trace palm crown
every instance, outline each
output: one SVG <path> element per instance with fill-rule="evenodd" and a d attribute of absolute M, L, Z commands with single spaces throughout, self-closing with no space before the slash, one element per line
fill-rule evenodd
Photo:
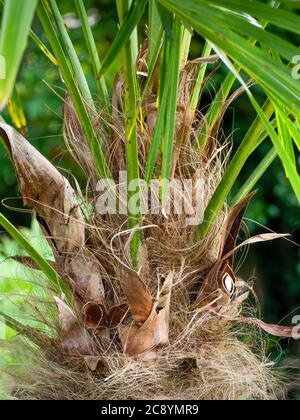
<path fill-rule="evenodd" d="M 0 223 L 26 251 L 30 259 L 22 258 L 21 262 L 41 271 L 46 278 L 47 299 L 55 303 L 60 322 L 58 329 L 51 320 L 48 333 L 24 324 L 7 314 L 2 314 L 12 328 L 21 332 L 41 349 L 53 371 L 55 380 L 62 379 L 61 395 L 71 387 L 74 396 L 95 397 L 95 385 L 100 398 L 116 396 L 121 386 L 126 388 L 125 397 L 177 396 L 179 382 L 184 384 L 185 397 L 209 398 L 214 391 L 218 398 L 251 397 L 265 398 L 274 397 L 276 384 L 268 367 L 231 333 L 235 322 L 259 326 L 271 334 L 292 337 L 292 328 L 268 325 L 253 317 L 244 317 L 241 307 L 249 295 L 249 286 L 236 277 L 233 255 L 242 246 L 283 236 L 274 234 L 262 235 L 237 245 L 243 215 L 253 195 L 249 193 L 278 154 L 296 196 L 300 199 L 300 182 L 296 161 L 300 141 L 298 123 L 300 89 L 290 64 L 298 54 L 298 48 L 271 29 L 269 25 L 299 34 L 299 19 L 290 2 L 233 1 L 177 0 L 116 0 L 121 29 L 101 64 L 83 0 L 74 0 L 93 69 L 97 88 L 97 101 L 91 91 L 55 0 L 23 1 L 5 1 L 0 36 L 0 53 L 6 60 L 7 78 L 0 81 L 0 103 L 3 108 L 8 100 L 14 101 L 14 82 L 26 43 L 25 33 L 30 35 L 61 73 L 66 92 L 63 110 L 65 144 L 87 176 L 88 200 L 84 198 L 77 183 L 73 185 L 21 135 L 3 121 L 0 130 L 14 165 L 25 204 L 34 210 L 53 252 L 53 261 L 46 260 L 1 213 Z M 226 146 L 219 135 L 220 122 L 229 105 L 240 93 L 246 93 L 257 114 L 239 148 L 226 167 Z M 201 203 L 204 211 L 197 223 L 186 224 L 186 213 L 177 214 L 173 207 L 166 215 L 170 186 L 169 181 L 201 180 Z M 109 180 L 118 184 L 121 171 L 127 174 L 127 186 L 139 179 L 134 188 L 128 188 L 126 200 L 135 202 L 135 208 L 127 207 L 124 214 L 117 206 L 115 214 L 99 214 L 97 204 L 99 197 L 99 181 Z M 273 142 L 269 152 L 238 193 L 231 211 L 227 211 L 226 200 L 247 159 L 267 138 Z M 222 61 L 230 70 L 205 114 L 201 112 L 201 99 L 211 62 Z M 147 190 L 154 180 L 158 180 L 158 210 L 153 214 L 143 212 L 144 199 L 140 179 Z M 116 76 L 111 99 L 105 81 L 105 73 L 120 51 L 123 67 Z M 201 58 L 188 61 L 191 39 L 195 31 L 206 40 Z M 49 50 L 30 28 L 35 9 L 49 42 Z M 262 108 L 251 91 L 253 82 L 261 85 L 267 98 Z M 138 43 L 138 29 L 143 27 L 144 15 L 148 16 L 147 36 L 142 45 Z M 15 35 L 14 55 L 10 53 L 12 24 L 17 15 L 20 23 Z M 48 376 L 39 392 L 41 398 L 50 393 L 54 386 Z M 240 386 L 223 387 L 234 370 L 239 375 Z M 200 197 L 195 183 L 190 192 L 191 206 Z M 250 389 L 241 376 L 253 370 Z M 86 366 L 90 369 L 83 382 L 78 380 Z M 19 387 L 30 395 L 28 382 Z M 235 80 L 242 86 L 232 93 Z M 40 359 L 37 375 L 45 368 Z M 137 390 L 133 383 L 136 378 L 141 388 Z M 151 381 L 149 366 L 155 374 Z"/>

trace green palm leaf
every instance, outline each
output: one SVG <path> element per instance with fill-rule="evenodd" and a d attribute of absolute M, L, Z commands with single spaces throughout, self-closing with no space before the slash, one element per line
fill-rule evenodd
<path fill-rule="evenodd" d="M 252 44 L 252 37 L 245 38 L 245 27 L 251 28 L 252 34 L 255 32 L 255 38 L 264 45 L 277 43 L 276 51 L 280 50 L 283 53 L 286 49 L 287 45 L 286 41 L 279 39 L 275 39 L 262 28 L 256 27 L 248 23 L 246 19 L 238 15 L 233 15 L 231 11 L 224 10 L 220 11 L 214 6 L 220 2 L 209 2 L 197 0 L 187 0 L 183 3 L 178 0 L 157 0 L 164 6 L 176 14 L 187 24 L 191 25 L 198 33 L 218 47 L 226 54 L 264 88 L 273 93 L 272 94 L 296 113 L 300 113 L 300 105 L 299 100 L 300 90 L 299 83 L 292 79 L 290 69 L 285 65 L 280 63 L 259 47 Z M 277 22 L 273 15 L 277 16 L 282 12 L 265 5 L 263 6 L 268 13 L 260 14 L 259 17 L 266 18 L 270 17 L 270 22 Z M 291 44 L 286 55 L 297 53 L 297 49 Z M 292 14 L 294 18 L 290 24 L 290 29 L 296 29 L 293 24 L 297 18 Z"/>
<path fill-rule="evenodd" d="M 9 0 L 5 2 L 0 33 L 0 65 L 5 66 L 5 73 L 4 69 L 0 70 L 0 109 L 5 106 L 12 93 L 14 85 L 22 58 L 25 48 L 35 10 L 38 0 Z"/>

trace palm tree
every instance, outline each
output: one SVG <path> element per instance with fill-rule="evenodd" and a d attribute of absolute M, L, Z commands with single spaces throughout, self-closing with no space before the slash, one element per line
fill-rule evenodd
<path fill-rule="evenodd" d="M 46 258 L 0 213 L 0 223 L 29 256 L 17 260 L 38 272 L 44 298 L 30 295 L 28 307 L 35 323 L 25 323 L 6 313 L 0 313 L 8 325 L 23 336 L 16 348 L 30 355 L 30 360 L 12 371 L 16 380 L 11 389 L 12 395 L 22 398 L 100 399 L 125 398 L 271 399 L 278 397 L 278 383 L 255 334 L 257 326 L 274 335 L 293 337 L 293 328 L 269 325 L 251 315 L 245 316 L 245 305 L 252 287 L 236 277 L 234 263 L 235 252 L 243 246 L 284 236 L 272 234 L 261 235 L 236 244 L 243 216 L 250 201 L 255 184 L 278 155 L 298 201 L 300 197 L 300 182 L 296 161 L 300 140 L 298 127 L 300 90 L 292 64 L 299 49 L 272 29 L 276 28 L 300 34 L 299 18 L 292 2 L 221 0 L 116 0 L 120 29 L 108 53 L 101 64 L 83 0 L 74 1 L 95 76 L 97 100 L 88 83 L 60 12 L 59 3 L 54 0 L 12 0 L 4 2 L 0 39 L 0 56 L 5 58 L 7 78 L 0 80 L 0 108 L 16 100 L 14 84 L 25 47 L 28 34 L 60 72 L 65 85 L 64 117 L 64 137 L 67 148 L 86 174 L 88 195 L 84 196 L 76 182 L 72 184 L 19 133 L 1 118 L 0 133 L 12 159 L 25 205 L 33 209 L 53 251 L 53 261 Z M 228 146 L 221 141 L 220 126 L 227 107 L 240 93 L 246 93 L 257 114 L 240 146 L 227 164 Z M 269 151 L 242 187 L 229 208 L 227 198 L 247 160 L 262 142 L 271 142 Z M 202 92 L 211 74 L 210 63 L 222 61 L 230 70 L 208 108 L 202 111 Z M 201 210 L 192 216 L 176 210 L 177 201 L 169 208 L 170 192 L 177 193 L 184 181 L 190 181 L 191 188 L 183 203 Z M 111 98 L 108 92 L 104 76 L 118 52 L 122 52 L 122 67 L 116 76 Z M 198 60 L 188 61 L 191 39 L 196 32 L 206 40 L 202 55 Z M 30 28 L 35 11 L 50 45 L 46 47 Z M 254 82 L 264 90 L 266 101 L 261 108 L 251 89 Z M 148 17 L 147 34 L 142 44 L 138 42 L 138 29 L 145 30 L 144 16 Z M 121 189 L 128 186 L 125 199 L 129 204 L 124 212 Z M 153 197 L 145 196 L 157 179 L 158 187 Z M 144 207 L 155 199 L 157 204 L 150 213 Z M 104 212 L 105 207 L 115 203 L 119 203 L 112 211 Z M 127 179 L 120 182 L 119 173 L 126 173 Z M 233 91 L 236 80 L 242 86 Z"/>

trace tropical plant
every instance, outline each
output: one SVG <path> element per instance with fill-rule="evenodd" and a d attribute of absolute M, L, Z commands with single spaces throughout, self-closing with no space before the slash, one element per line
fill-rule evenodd
<path fill-rule="evenodd" d="M 76 180 L 69 181 L 20 134 L 4 122 L 0 122 L 0 132 L 14 165 L 25 205 L 33 209 L 52 249 L 55 261 L 49 260 L 0 213 L 0 223 L 27 254 L 18 260 L 41 274 L 40 282 L 46 291 L 43 300 L 31 293 L 32 306 L 28 309 L 35 323 L 27 322 L 6 312 L 0 313 L 10 327 L 26 338 L 17 348 L 25 348 L 34 363 L 24 362 L 14 374 L 18 380 L 11 393 L 20 398 L 82 398 L 86 399 L 179 397 L 208 399 L 277 398 L 278 385 L 261 346 L 257 346 L 256 328 L 260 327 L 272 335 L 293 337 L 292 327 L 268 325 L 245 311 L 245 304 L 252 289 L 251 285 L 237 278 L 234 257 L 238 250 L 250 244 L 286 236 L 267 233 L 236 244 L 244 213 L 253 195 L 249 192 L 278 155 L 296 196 L 300 201 L 300 180 L 297 166 L 300 138 L 298 123 L 300 88 L 291 65 L 299 50 L 297 46 L 286 40 L 284 30 L 300 35 L 297 2 L 220 0 L 116 0 L 120 29 L 109 51 L 101 63 L 83 0 L 74 0 L 94 75 L 96 92 L 91 91 L 60 11 L 59 2 L 54 0 L 23 0 L 21 9 L 17 0 L 4 1 L 0 40 L 0 55 L 5 58 L 8 77 L 0 81 L 0 103 L 3 108 L 8 102 L 12 122 L 20 129 L 20 99 L 13 87 L 28 33 L 61 74 L 65 87 L 63 132 L 66 146 L 86 175 L 87 193 L 83 194 Z M 234 155 L 230 155 L 228 142 L 222 137 L 221 124 L 228 106 L 241 94 L 246 94 L 257 115 Z M 261 144 L 270 141 L 270 150 L 237 195 L 228 212 L 228 196 L 246 162 Z M 224 63 L 230 71 L 209 106 L 203 107 L 202 96 L 205 87 L 219 67 L 209 67 L 217 62 Z M 120 52 L 123 66 L 116 76 L 111 98 L 104 75 Z M 176 199 L 172 208 L 169 201 L 171 189 L 176 198 L 182 180 L 193 186 L 184 198 L 184 212 L 179 212 Z M 202 57 L 189 61 L 190 43 L 195 32 L 205 40 Z M 30 28 L 35 9 L 49 44 L 45 46 Z M 262 107 L 253 94 L 253 84 L 259 85 L 266 97 Z M 145 197 L 157 179 L 158 187 L 153 198 Z M 201 201 L 200 212 L 192 215 L 186 211 Z M 139 36 L 147 26 L 147 36 L 139 43 Z M 154 202 L 151 213 L 145 211 L 145 205 Z M 124 186 L 128 186 L 125 199 L 130 205 L 124 207 Z M 19 36 L 12 36 L 17 21 Z M 125 181 L 119 179 L 119 173 L 126 173 Z"/>

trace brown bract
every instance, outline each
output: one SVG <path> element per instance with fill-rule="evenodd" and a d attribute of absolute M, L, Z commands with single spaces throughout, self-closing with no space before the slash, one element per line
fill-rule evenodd
<path fill-rule="evenodd" d="M 0 135 L 4 139 L 10 153 L 16 172 L 24 203 L 36 211 L 39 222 L 52 248 L 56 260 L 55 267 L 66 279 L 69 285 L 80 295 L 89 300 L 94 300 L 99 303 L 103 302 L 104 290 L 99 265 L 93 255 L 85 250 L 85 227 L 82 213 L 75 194 L 68 180 L 60 174 L 58 170 L 33 147 L 25 138 L 10 126 L 0 123 Z"/>
<path fill-rule="evenodd" d="M 10 126 L 0 123 L 0 135 L 3 137 L 8 148 L 16 171 L 24 203 L 36 211 L 46 236 L 56 252 L 61 254 L 70 253 L 84 245 L 84 231 L 83 218 L 74 191 L 69 183 L 50 162 L 41 155 L 26 139 Z"/>
<path fill-rule="evenodd" d="M 59 315 L 61 326 L 61 344 L 64 351 L 72 355 L 82 356 L 83 355 L 94 355 L 93 344 L 91 338 L 87 332 L 83 327 L 79 325 L 77 318 L 70 308 L 59 298 L 55 298 L 55 302 L 57 306 L 59 311 Z"/>
<path fill-rule="evenodd" d="M 174 274 L 170 272 L 158 293 L 158 298 L 154 301 L 149 295 L 136 273 L 129 271 L 127 278 L 131 277 L 131 288 L 126 288 L 126 294 L 129 302 L 130 308 L 134 321 L 129 325 L 120 325 L 119 329 L 120 335 L 124 350 L 127 354 L 134 355 L 149 353 L 168 345 L 169 341 L 169 323 L 170 301 Z M 134 290 L 136 285 L 139 290 L 139 305 L 131 298 L 136 295 Z M 142 309 L 144 303 L 147 310 Z M 151 301 L 151 310 L 149 313 L 150 305 Z"/>

